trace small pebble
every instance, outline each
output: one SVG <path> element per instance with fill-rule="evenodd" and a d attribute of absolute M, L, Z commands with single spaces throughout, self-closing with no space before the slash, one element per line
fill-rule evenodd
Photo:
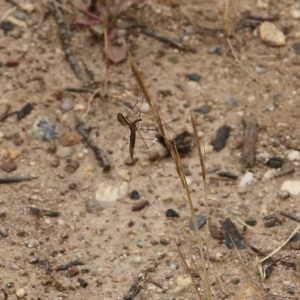
<path fill-rule="evenodd" d="M 52 141 L 56 139 L 59 133 L 59 128 L 55 125 L 49 122 L 49 120 L 43 117 L 39 117 L 41 118 L 36 119 L 28 131 L 28 134 L 34 138 L 34 139 L 44 141 Z"/>
<path fill-rule="evenodd" d="M 74 153 L 75 149 L 75 148 L 70 146 L 68 147 L 58 147 L 58 148 L 55 155 L 60 158 L 65 158 L 70 156 Z"/>
<path fill-rule="evenodd" d="M 101 204 L 107 204 L 115 202 L 115 201 L 128 195 L 128 183 L 125 181 L 120 184 L 101 182 L 98 186 L 96 191 L 95 198 L 96 200 L 101 202 Z"/>
<path fill-rule="evenodd" d="M 176 211 L 172 209 L 168 209 L 166 212 L 166 217 L 171 218 L 177 218 L 181 216 L 176 212 Z"/>
<path fill-rule="evenodd" d="M 228 192 L 224 191 L 220 191 L 219 193 L 219 197 L 222 198 L 229 198 L 227 197 L 231 194 Z"/>
<path fill-rule="evenodd" d="M 291 239 L 290 241 L 293 242 L 300 242 L 300 232 L 298 231 Z"/>
<path fill-rule="evenodd" d="M 88 284 L 84 279 L 80 278 L 78 278 L 78 281 L 81 287 L 85 288 L 89 285 Z"/>
<path fill-rule="evenodd" d="M 220 168 L 220 166 L 218 165 L 215 165 L 208 167 L 206 171 L 208 172 L 206 173 L 213 173 L 217 172 Z"/>
<path fill-rule="evenodd" d="M 59 166 L 60 164 L 60 163 L 59 159 L 52 159 L 50 162 L 50 166 L 55 168 Z"/>
<path fill-rule="evenodd" d="M 17 151 L 8 151 L 7 156 L 8 159 L 10 160 L 14 160 L 19 157 L 19 152 Z"/>
<path fill-rule="evenodd" d="M 197 222 L 198 226 L 199 230 L 200 229 L 205 225 L 206 221 L 206 216 L 199 214 L 197 214 L 196 217 Z M 195 230 L 194 223 L 191 217 L 189 224 L 190 228 L 193 230 Z"/>
<path fill-rule="evenodd" d="M 62 112 L 66 112 L 73 109 L 74 105 L 75 105 L 72 99 L 68 98 L 65 98 L 62 102 L 60 107 L 62 111 Z"/>
<path fill-rule="evenodd" d="M 225 124 L 218 129 L 215 137 L 211 142 L 210 144 L 212 145 L 215 151 L 219 151 L 223 149 L 224 148 L 229 137 L 230 132 L 231 128 Z"/>
<path fill-rule="evenodd" d="M 235 174 L 227 171 L 222 171 L 217 174 L 221 177 L 224 177 L 232 179 L 237 179 L 238 177 L 239 176 Z"/>
<path fill-rule="evenodd" d="M 190 81 L 200 81 L 201 77 L 200 75 L 193 73 L 189 73 L 191 74 L 186 74 L 185 78 L 186 76 L 186 80 L 187 79 Z"/>
<path fill-rule="evenodd" d="M 280 157 L 273 157 L 269 159 L 266 164 L 268 166 L 271 168 L 281 168 L 283 166 L 284 160 Z"/>
<path fill-rule="evenodd" d="M 209 49 L 209 54 L 219 54 L 222 50 L 221 46 L 217 46 L 219 45 L 215 46 L 214 46 Z"/>
<path fill-rule="evenodd" d="M 170 240 L 167 238 L 161 238 L 160 240 L 160 244 L 161 244 L 165 246 L 169 244 L 170 244 Z"/>
<path fill-rule="evenodd" d="M 255 226 L 257 222 L 257 220 L 253 218 L 249 218 L 245 220 L 245 222 L 246 224 L 251 226 Z"/>
<path fill-rule="evenodd" d="M 194 111 L 204 115 L 208 114 L 211 110 L 213 108 L 209 105 L 203 105 L 201 106 L 193 109 L 193 111 Z"/>
<path fill-rule="evenodd" d="M 132 206 L 131 210 L 133 211 L 137 211 L 141 210 L 148 205 L 149 205 L 149 201 L 145 200 L 143 200 L 141 201 L 136 203 L 132 205 Z"/>
<path fill-rule="evenodd" d="M 124 180 L 129 182 L 131 179 L 130 173 L 129 170 L 125 169 L 119 169 L 117 172 L 120 177 Z"/>
<path fill-rule="evenodd" d="M 103 210 L 104 209 L 102 205 L 97 201 L 95 201 L 90 199 L 85 202 L 85 206 L 86 212 L 92 214 L 96 214 Z"/>
<path fill-rule="evenodd" d="M 35 248 L 39 246 L 39 241 L 35 239 L 30 239 L 27 244 L 28 247 L 31 248 Z"/>
<path fill-rule="evenodd" d="M 7 172 L 11 172 L 17 169 L 17 165 L 13 160 L 9 160 L 4 162 L 3 162 L 0 167 L 3 171 Z"/>
<path fill-rule="evenodd" d="M 288 199 L 290 196 L 291 195 L 289 191 L 285 190 L 281 190 L 283 191 L 279 191 L 278 194 L 279 198 L 281 198 L 283 200 Z"/>
<path fill-rule="evenodd" d="M 132 200 L 136 200 L 140 199 L 140 195 L 138 191 L 134 190 L 133 190 L 130 195 L 130 197 Z"/>
<path fill-rule="evenodd" d="M 185 278 L 183 276 L 179 275 L 176 280 L 176 285 L 174 289 L 173 288 L 173 293 L 175 294 L 179 294 L 188 289 L 192 287 L 193 283 L 193 282 L 190 276 L 189 276 Z"/>
<path fill-rule="evenodd" d="M 253 173 L 249 172 L 246 172 L 242 179 L 241 180 L 239 184 L 239 187 L 243 188 L 247 185 L 250 185 L 252 183 L 253 179 Z"/>
<path fill-rule="evenodd" d="M 289 161 L 296 161 L 300 160 L 300 152 L 296 150 L 294 150 L 290 152 L 287 157 Z"/>
<path fill-rule="evenodd" d="M 70 277 L 70 278 L 75 276 L 79 274 L 79 269 L 75 266 L 71 266 L 73 267 L 69 268 L 67 272 L 69 277 Z"/>
<path fill-rule="evenodd" d="M 286 180 L 288 181 L 284 181 L 281 187 L 281 191 L 286 191 L 290 193 L 292 195 L 296 195 L 300 194 L 300 181 L 294 180 Z"/>
<path fill-rule="evenodd" d="M 76 160 L 72 160 L 65 166 L 64 171 L 68 173 L 74 173 L 80 166 L 79 162 Z"/>
<path fill-rule="evenodd" d="M 149 113 L 150 111 L 150 105 L 149 107 L 148 103 L 144 102 L 144 104 L 143 102 L 140 108 L 140 111 L 143 113 Z"/>
<path fill-rule="evenodd" d="M 21 288 L 16 291 L 16 295 L 19 299 L 23 299 L 26 295 L 26 293 L 25 289 Z"/>
<path fill-rule="evenodd" d="M 259 28 L 259 33 L 262 41 L 271 46 L 284 46 L 286 43 L 286 39 L 283 33 L 277 28 L 275 24 L 266 21 L 261 24 Z"/>

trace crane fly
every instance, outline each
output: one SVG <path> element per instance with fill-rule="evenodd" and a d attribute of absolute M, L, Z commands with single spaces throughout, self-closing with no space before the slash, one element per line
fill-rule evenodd
<path fill-rule="evenodd" d="M 131 159 L 133 159 L 134 149 L 136 138 L 136 132 L 138 129 L 137 123 L 143 120 L 141 119 L 136 119 L 135 121 L 131 121 L 121 113 L 117 113 L 117 118 L 119 122 L 122 126 L 128 126 L 130 130 L 129 143 L 129 150 Z"/>

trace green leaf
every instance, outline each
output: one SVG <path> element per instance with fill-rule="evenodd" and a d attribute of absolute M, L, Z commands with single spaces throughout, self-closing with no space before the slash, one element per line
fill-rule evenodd
<path fill-rule="evenodd" d="M 101 24 L 94 26 L 91 27 L 91 30 L 95 33 L 99 35 L 102 35 L 105 31 L 106 30 L 105 26 L 104 26 Z"/>

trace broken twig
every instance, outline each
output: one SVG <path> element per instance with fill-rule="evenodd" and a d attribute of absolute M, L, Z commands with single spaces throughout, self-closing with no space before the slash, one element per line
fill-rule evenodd
<path fill-rule="evenodd" d="M 82 81 L 84 81 L 80 68 L 75 58 L 72 54 L 70 43 L 70 36 L 69 31 L 67 25 L 64 20 L 62 8 L 59 4 L 61 4 L 61 0 L 58 0 L 54 1 L 50 1 L 51 9 L 54 13 L 58 26 L 59 36 L 62 44 L 62 48 L 65 54 L 66 58 L 77 78 L 81 80 Z"/>
<path fill-rule="evenodd" d="M 27 181 L 31 181 L 33 179 L 30 177 L 0 177 L 0 184 L 15 183 Z"/>
<path fill-rule="evenodd" d="M 241 162 L 244 170 L 248 167 L 253 167 L 255 163 L 255 153 L 257 137 L 257 129 L 256 124 L 253 118 L 249 116 L 244 116 L 242 120 L 242 121 L 244 128 L 244 141 L 241 158 Z"/>
<path fill-rule="evenodd" d="M 83 138 L 84 140 L 92 150 L 93 151 L 95 155 L 97 160 L 100 161 L 104 171 L 109 171 L 111 168 L 111 166 L 108 160 L 104 151 L 97 146 L 94 142 L 88 135 L 86 131 L 82 122 L 80 121 L 76 121 L 76 128 L 77 130 Z"/>
<path fill-rule="evenodd" d="M 194 49 L 187 47 L 180 46 L 180 45 L 173 41 L 165 37 L 160 36 L 156 35 L 153 33 L 143 30 L 142 33 L 147 36 L 155 39 L 172 47 L 181 51 L 188 51 L 194 53 L 198 52 Z"/>

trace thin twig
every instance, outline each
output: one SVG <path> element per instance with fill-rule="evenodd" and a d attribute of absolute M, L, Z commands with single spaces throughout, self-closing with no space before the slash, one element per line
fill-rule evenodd
<path fill-rule="evenodd" d="M 70 36 L 69 31 L 67 25 L 64 20 L 63 13 L 60 0 L 55 0 L 57 1 L 50 1 L 49 4 L 51 5 L 51 9 L 54 13 L 58 26 L 59 36 L 62 44 L 62 48 L 65 54 L 66 58 L 77 78 L 81 80 L 82 81 L 84 81 L 80 68 L 75 58 L 72 54 L 70 43 Z"/>
<path fill-rule="evenodd" d="M 149 37 L 156 39 L 156 40 L 166 44 L 172 47 L 181 51 L 188 51 L 194 53 L 198 52 L 194 49 L 181 46 L 175 42 L 165 37 L 159 36 L 155 34 L 145 30 L 142 30 L 141 32 Z"/>
<path fill-rule="evenodd" d="M 104 171 L 109 171 L 111 168 L 111 166 L 108 160 L 104 151 L 95 144 L 93 140 L 89 137 L 85 130 L 84 125 L 81 121 L 77 120 L 76 123 L 76 128 L 90 148 L 91 148 L 95 155 L 97 160 L 100 161 L 101 165 L 102 166 Z"/>
<path fill-rule="evenodd" d="M 266 235 L 270 235 L 270 234 L 259 231 L 250 226 L 244 222 L 238 217 L 236 219 L 243 225 L 252 231 L 256 232 L 260 234 Z"/>
<path fill-rule="evenodd" d="M 264 262 L 266 260 L 272 256 L 276 253 L 288 243 L 293 236 L 297 233 L 300 228 L 300 223 L 299 223 L 294 230 L 286 240 L 277 248 L 264 258 L 260 260 L 260 263 Z"/>
<path fill-rule="evenodd" d="M 300 222 L 300 218 L 293 215 L 287 212 L 283 211 L 281 211 L 280 214 L 291 219 L 292 220 L 299 222 Z"/>
<path fill-rule="evenodd" d="M 33 179 L 30 177 L 0 177 L 0 184 L 15 183 L 27 181 L 31 181 Z"/>
<path fill-rule="evenodd" d="M 181 252 L 178 244 L 176 240 L 177 239 L 174 239 L 177 249 L 178 252 L 182 260 L 186 267 L 190 277 L 191 278 L 195 289 L 198 295 L 199 299 L 202 299 L 200 292 L 198 290 L 196 283 L 192 274 L 191 271 L 190 267 L 188 266 Z"/>

